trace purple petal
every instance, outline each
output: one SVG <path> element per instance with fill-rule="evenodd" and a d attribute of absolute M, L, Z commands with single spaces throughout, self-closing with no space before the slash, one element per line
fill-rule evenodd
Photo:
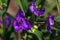
<path fill-rule="evenodd" d="M 24 26 L 24 30 L 30 30 L 31 29 L 31 25 L 27 19 L 22 19 L 23 23 L 22 25 Z M 24 25 L 23 25 L 24 24 Z"/>
<path fill-rule="evenodd" d="M 49 25 L 53 25 L 54 15 L 50 15 L 48 18 L 48 21 Z"/>
<path fill-rule="evenodd" d="M 49 33 L 52 33 L 51 26 L 47 24 L 46 27 Z"/>
<path fill-rule="evenodd" d="M 21 25 L 17 25 L 17 20 L 14 20 L 13 22 L 13 26 L 16 32 L 19 32 L 17 31 L 21 30 L 22 25 L 21 27 Z"/>
<path fill-rule="evenodd" d="M 18 9 L 17 15 L 24 16 L 24 14 L 21 9 Z"/>
<path fill-rule="evenodd" d="M 44 14 L 45 10 L 35 10 L 34 13 L 34 15 L 39 16 L 43 14 Z"/>
<path fill-rule="evenodd" d="M 54 15 L 50 15 L 49 18 L 52 18 L 50 19 L 54 20 Z"/>
<path fill-rule="evenodd" d="M 38 11 L 41 13 L 38 14 L 41 14 L 39 15 L 44 14 L 45 10 L 45 8 Z"/>
<path fill-rule="evenodd" d="M 36 10 L 36 6 L 34 2 L 31 2 L 30 7 L 29 5 L 29 9 L 32 13 L 33 12 Z"/>

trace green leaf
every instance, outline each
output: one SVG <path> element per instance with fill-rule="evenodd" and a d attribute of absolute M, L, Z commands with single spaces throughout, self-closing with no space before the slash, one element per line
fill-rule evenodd
<path fill-rule="evenodd" d="M 42 32 L 46 33 L 47 31 L 47 29 L 42 29 Z"/>
<path fill-rule="evenodd" d="M 21 1 L 22 0 L 16 0 L 17 3 L 21 10 L 24 11 L 23 8 Z"/>
<path fill-rule="evenodd" d="M 34 34 L 38 37 L 39 40 L 42 40 L 42 32 L 41 32 L 37 30 L 36 31 Z"/>
<path fill-rule="evenodd" d="M 6 10 L 0 10 L 0 16 L 2 16 Z"/>
<path fill-rule="evenodd" d="M 48 36 L 43 39 L 45 40 L 50 40 L 50 36 Z"/>
<path fill-rule="evenodd" d="M 27 34 L 25 32 L 25 36 L 23 36 L 24 40 L 28 39 L 27 38 Z"/>
<path fill-rule="evenodd" d="M 60 31 L 60 22 L 54 21 L 54 27 L 52 27 L 53 30 Z"/>
<path fill-rule="evenodd" d="M 53 30 L 59 31 L 59 29 L 55 27 L 52 27 Z"/>
<path fill-rule="evenodd" d="M 6 7 L 7 7 L 7 4 L 5 3 L 2 4 Z"/>
<path fill-rule="evenodd" d="M 38 4 L 42 1 L 40 0 L 36 0 L 35 4 L 38 5 L 40 5 Z"/>
<path fill-rule="evenodd" d="M 7 31 L 11 31 L 11 29 L 12 25 L 9 26 Z"/>
<path fill-rule="evenodd" d="M 0 0 L 0 6 L 2 6 L 2 0 Z"/>
<path fill-rule="evenodd" d="M 56 15 L 54 19 L 55 21 L 60 22 L 60 14 Z"/>
<path fill-rule="evenodd" d="M 11 33 L 10 38 L 12 38 L 16 37 L 15 33 L 13 33 L 15 32 Z"/>
<path fill-rule="evenodd" d="M 4 29 L 0 28 L 0 34 L 3 34 L 3 30 Z"/>
<path fill-rule="evenodd" d="M 7 7 L 7 1 L 9 0 L 2 0 L 2 5 L 3 5 Z"/>
<path fill-rule="evenodd" d="M 21 0 L 21 3 L 23 7 L 25 13 L 26 13 L 28 8 L 28 4 L 27 0 Z"/>

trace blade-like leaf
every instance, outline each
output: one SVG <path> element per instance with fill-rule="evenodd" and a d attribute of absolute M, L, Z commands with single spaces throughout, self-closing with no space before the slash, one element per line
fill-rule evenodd
<path fill-rule="evenodd" d="M 39 40 L 42 40 L 42 32 L 41 32 L 37 30 L 36 31 L 34 34 L 38 37 Z"/>

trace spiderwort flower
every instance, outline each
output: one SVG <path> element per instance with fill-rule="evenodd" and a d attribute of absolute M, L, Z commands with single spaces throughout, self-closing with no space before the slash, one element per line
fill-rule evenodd
<path fill-rule="evenodd" d="M 54 15 L 50 15 L 48 18 L 48 20 L 46 26 L 47 30 L 51 33 L 52 33 L 51 27 L 53 26 Z"/>
<path fill-rule="evenodd" d="M 38 16 L 43 14 L 45 10 L 45 8 L 41 10 L 39 10 L 37 9 L 35 4 L 34 1 L 32 1 L 29 7 L 29 10 L 33 13 L 34 13 L 35 16 Z"/>
<path fill-rule="evenodd" d="M 14 20 L 13 21 L 13 26 L 16 32 L 18 32 L 20 30 L 30 30 L 31 29 L 31 25 L 24 15 L 22 11 L 19 9 L 18 10 L 18 11 Z"/>
<path fill-rule="evenodd" d="M 11 18 L 9 16 L 5 16 L 6 27 L 8 27 L 9 26 L 11 22 Z"/>

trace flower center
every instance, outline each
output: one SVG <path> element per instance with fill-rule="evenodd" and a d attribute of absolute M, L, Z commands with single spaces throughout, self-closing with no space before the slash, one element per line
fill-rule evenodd
<path fill-rule="evenodd" d="M 19 27 L 21 25 L 21 21 L 17 21 L 17 26 Z"/>

